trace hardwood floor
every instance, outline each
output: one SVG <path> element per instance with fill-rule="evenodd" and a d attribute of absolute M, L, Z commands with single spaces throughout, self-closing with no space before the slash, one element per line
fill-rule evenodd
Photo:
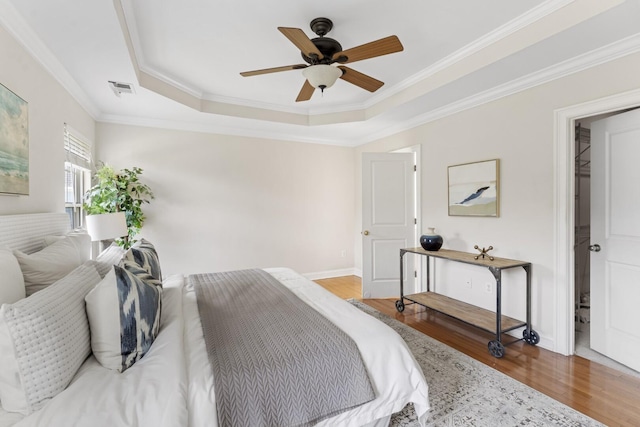
<path fill-rule="evenodd" d="M 403 313 L 397 313 L 393 299 L 364 299 L 363 302 L 427 335 L 440 341 L 499 371 L 609 426 L 640 426 L 640 379 L 577 356 L 566 357 L 539 347 L 525 344 L 521 341 L 508 346 L 504 358 L 496 359 L 487 352 L 487 342 L 494 336 L 444 315 L 430 311 L 420 306 L 407 306 Z M 361 280 L 355 276 L 318 280 L 316 282 L 340 297 L 360 299 L 361 291 Z"/>

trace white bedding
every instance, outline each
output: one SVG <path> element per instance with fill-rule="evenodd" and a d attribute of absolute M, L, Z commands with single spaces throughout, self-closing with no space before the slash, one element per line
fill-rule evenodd
<path fill-rule="evenodd" d="M 318 311 L 346 332 L 357 344 L 361 352 L 377 396 L 376 400 L 321 422 L 318 426 L 359 426 L 373 424 L 387 425 L 390 414 L 399 411 L 409 402 L 413 402 L 418 415 L 424 422 L 429 408 L 428 397 L 428 388 L 420 368 L 400 336 L 383 323 L 359 310 L 348 303 L 289 269 L 264 269 L 279 280 L 306 303 Z M 191 286 L 185 286 L 184 298 L 185 330 L 185 352 L 187 356 L 189 376 L 189 409 L 190 425 L 194 427 L 217 426 L 213 375 L 207 357 L 198 312 L 195 291 Z"/>
<path fill-rule="evenodd" d="M 172 276 L 165 280 L 161 330 L 149 353 L 124 373 L 108 370 L 99 365 L 93 356 L 88 358 L 67 389 L 50 401 L 40 410 L 26 418 L 0 410 L 0 426 L 33 427 L 39 426 L 64 427 L 70 426 L 183 427 L 217 427 L 214 382 L 204 343 L 194 290 L 182 285 L 185 281 L 183 276 Z M 320 423 L 320 426 L 336 426 L 387 425 L 390 414 L 399 411 L 409 402 L 413 402 L 418 415 L 424 422 L 429 407 L 428 390 L 421 371 L 404 342 L 392 329 L 289 269 L 266 269 L 269 273 L 282 282 L 305 302 L 328 318 L 352 337 L 360 349 L 378 397 L 373 401 Z"/>
<path fill-rule="evenodd" d="M 174 278 L 165 283 L 163 297 L 162 325 L 159 335 L 148 353 L 132 367 L 122 374 L 102 367 L 92 355 L 85 362 L 67 389 L 50 401 L 40 410 L 16 423 L 15 427 L 57 427 L 82 426 L 111 427 L 115 426 L 140 427 L 165 427 L 188 426 L 187 401 L 187 375 L 182 342 L 184 330 L 182 311 L 182 278 Z M 11 419 L 2 417 L 2 424 L 6 421 L 8 426 Z"/>

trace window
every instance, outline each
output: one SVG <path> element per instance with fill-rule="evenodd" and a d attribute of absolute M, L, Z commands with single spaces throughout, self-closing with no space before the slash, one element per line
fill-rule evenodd
<path fill-rule="evenodd" d="M 65 166 L 65 209 L 69 216 L 72 229 L 84 227 L 85 213 L 82 205 L 85 192 L 90 188 L 91 178 L 91 145 L 77 132 L 65 124 L 64 131 L 64 145 L 66 157 Z"/>

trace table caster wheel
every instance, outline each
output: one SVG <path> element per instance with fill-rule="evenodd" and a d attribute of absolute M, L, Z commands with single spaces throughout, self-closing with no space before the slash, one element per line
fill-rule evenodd
<path fill-rule="evenodd" d="M 501 358 L 503 357 L 505 353 L 505 349 L 504 345 L 500 342 L 496 340 L 493 340 L 488 343 L 488 349 L 491 355 L 492 355 L 497 358 Z"/>
<path fill-rule="evenodd" d="M 535 345 L 539 343 L 540 339 L 539 335 L 533 330 L 531 329 L 525 329 L 523 332 L 523 338 L 526 343 L 531 345 Z"/>
<path fill-rule="evenodd" d="M 398 312 L 403 312 L 405 308 L 405 305 L 402 300 L 397 300 L 395 303 L 396 308 Z"/>

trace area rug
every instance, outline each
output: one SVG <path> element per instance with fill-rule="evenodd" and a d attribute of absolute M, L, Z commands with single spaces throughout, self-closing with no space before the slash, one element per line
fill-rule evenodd
<path fill-rule="evenodd" d="M 549 397 L 466 355 L 385 315 L 365 304 L 355 300 L 348 300 L 351 304 L 387 324 L 399 333 L 405 341 L 422 369 L 428 384 L 431 408 L 427 422 L 428 427 L 474 426 L 478 427 L 551 426 L 602 426 L 604 425 Z M 419 426 L 412 404 L 393 416 L 390 425 L 394 427 L 415 427 Z"/>

